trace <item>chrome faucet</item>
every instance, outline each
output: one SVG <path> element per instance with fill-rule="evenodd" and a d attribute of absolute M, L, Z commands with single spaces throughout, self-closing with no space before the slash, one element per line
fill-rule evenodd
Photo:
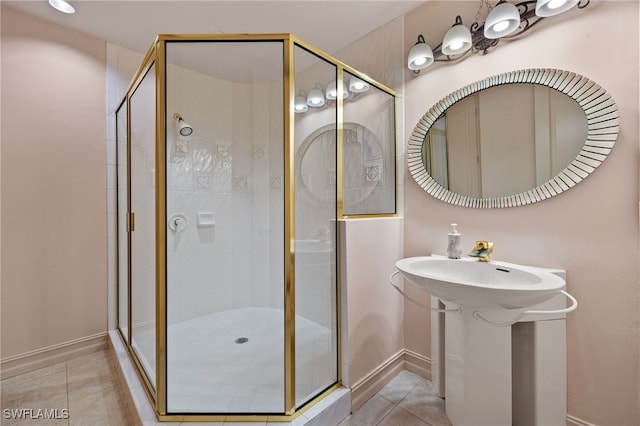
<path fill-rule="evenodd" d="M 491 253 L 493 252 L 494 244 L 493 242 L 485 241 L 476 241 L 475 247 L 468 255 L 472 257 L 477 257 L 479 261 L 484 262 L 489 262 Z"/>

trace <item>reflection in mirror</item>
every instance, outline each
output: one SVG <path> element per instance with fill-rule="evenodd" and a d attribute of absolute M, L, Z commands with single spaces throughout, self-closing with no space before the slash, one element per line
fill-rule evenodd
<path fill-rule="evenodd" d="M 457 193 L 481 198 L 505 196 L 526 191 L 547 181 L 559 173 L 577 157 L 587 137 L 587 125 L 585 113 L 574 100 L 556 90 L 540 85 L 519 83 L 492 87 L 475 93 L 449 107 L 435 122 L 427 133 L 422 153 L 424 165 L 432 177 L 445 188 Z"/>
<path fill-rule="evenodd" d="M 560 70 L 535 69 L 511 72 L 488 78 L 458 90 L 444 98 L 430 109 L 418 123 L 410 139 L 407 152 L 409 170 L 416 181 L 425 191 L 439 199 L 456 205 L 480 208 L 495 208 L 525 205 L 551 197 L 568 189 L 585 178 L 601 164 L 614 146 L 618 131 L 618 117 L 617 106 L 609 94 L 594 82 L 577 74 Z"/>

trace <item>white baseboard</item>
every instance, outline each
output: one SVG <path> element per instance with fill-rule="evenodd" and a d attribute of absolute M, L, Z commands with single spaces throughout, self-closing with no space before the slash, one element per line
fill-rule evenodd
<path fill-rule="evenodd" d="M 377 368 L 354 384 L 351 389 L 352 405 L 352 413 L 356 410 L 380 390 L 404 368 L 426 378 L 430 378 L 430 359 L 422 356 L 414 352 L 403 349 L 391 357 Z"/>
<path fill-rule="evenodd" d="M 381 389 L 402 370 L 405 369 L 427 379 L 431 379 L 431 359 L 415 352 L 404 349 L 394 355 L 366 376 L 357 382 L 352 388 L 352 412 L 354 412 Z M 566 420 L 567 426 L 598 426 L 568 414 Z"/>
<path fill-rule="evenodd" d="M 108 349 L 107 332 L 103 332 L 94 335 L 81 338 L 40 349 L 9 357 L 0 360 L 0 379 L 4 379 L 49 366 L 75 358 L 79 356 Z"/>
<path fill-rule="evenodd" d="M 574 416 L 567 414 L 566 424 L 572 426 L 596 426 L 595 424 L 587 422 Z"/>
<path fill-rule="evenodd" d="M 413 373 L 430 380 L 431 378 L 431 359 L 420 354 L 406 349 L 404 351 L 405 369 Z"/>

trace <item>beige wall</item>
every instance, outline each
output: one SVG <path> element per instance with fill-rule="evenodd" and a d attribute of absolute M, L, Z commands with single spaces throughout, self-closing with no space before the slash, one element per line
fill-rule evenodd
<path fill-rule="evenodd" d="M 106 221 L 105 100 L 105 42 L 2 7 L 1 13 L 2 111 L 2 158 L 1 169 L 2 235 L 1 307 L 2 359 L 98 334 L 107 331 Z"/>
<path fill-rule="evenodd" d="M 402 257 L 402 218 L 348 219 L 344 224 L 346 253 L 343 259 L 343 291 L 346 296 L 348 313 L 343 319 L 343 330 L 348 336 L 348 359 L 343 361 L 344 383 L 352 387 L 361 383 L 404 348 L 404 335 L 402 322 L 404 314 L 404 300 L 388 283 L 388 277 L 395 269 L 395 262 Z M 398 97 L 396 114 L 398 126 L 397 133 L 398 171 L 397 192 L 399 197 L 398 210 L 402 210 L 403 173 L 402 137 L 403 52 L 398 48 L 402 43 L 404 23 L 401 17 L 390 22 L 333 55 L 340 60 L 396 91 Z M 358 392 L 356 405 L 363 403 Z"/>
<path fill-rule="evenodd" d="M 576 72 L 592 79 L 609 91 L 619 105 L 621 126 L 618 141 L 610 157 L 585 181 L 567 192 L 538 204 L 511 209 L 475 210 L 450 205 L 427 196 L 408 174 L 406 179 L 405 256 L 445 253 L 449 223 L 456 222 L 463 236 L 463 247 L 470 249 L 477 238 L 495 241 L 494 259 L 503 261 L 566 269 L 568 290 L 579 300 L 578 310 L 568 315 L 568 411 L 570 416 L 598 425 L 640 425 L 639 382 L 639 306 L 638 139 L 639 134 L 638 95 L 638 1 L 619 2 L 592 2 L 588 8 L 542 22 L 523 39 L 507 43 L 485 56 L 475 55 L 457 64 L 437 64 L 414 78 L 407 70 L 405 88 L 405 126 L 409 134 L 424 112 L 441 98 L 462 86 L 495 74 L 523 68 L 560 68 Z M 474 16 L 477 2 L 453 2 L 435 1 L 427 4 L 407 15 L 405 21 L 405 51 L 409 50 L 421 32 L 434 45 L 439 42 L 459 11 L 470 20 Z M 429 328 L 429 315 L 407 305 L 405 312 L 405 346 L 409 349 L 430 356 L 430 345 L 427 334 L 415 330 Z"/>
<path fill-rule="evenodd" d="M 422 113 L 442 97 L 461 86 L 494 74 L 527 67 L 556 67 L 578 72 L 598 82 L 614 96 L 621 110 L 621 133 L 611 157 L 586 181 L 566 193 L 541 203 L 514 209 L 483 211 L 450 206 L 427 196 L 408 176 L 398 184 L 406 199 L 404 256 L 445 252 L 449 222 L 459 222 L 466 248 L 476 239 L 487 238 L 496 242 L 495 259 L 567 269 L 569 290 L 581 304 L 568 318 L 569 414 L 597 425 L 631 425 L 640 423 L 639 370 L 638 198 L 638 2 L 621 2 L 593 2 L 586 10 L 573 12 L 568 16 L 539 24 L 525 39 L 505 44 L 487 56 L 475 55 L 456 65 L 436 65 L 416 78 L 406 71 L 405 119 L 399 118 L 399 131 L 409 134 Z M 2 307 L 2 359 L 106 331 L 107 327 L 106 235 L 105 82 L 105 43 L 2 7 Z M 429 357 L 429 315 L 408 303 L 404 308 L 386 282 L 396 257 L 402 257 L 401 220 L 369 220 L 353 222 L 347 227 L 348 279 L 349 382 L 356 383 L 403 347 Z M 440 39 L 461 9 L 467 18 L 474 15 L 477 2 L 433 1 L 384 27 L 336 55 L 340 59 L 402 93 L 402 70 L 405 59 L 398 48 L 404 27 L 404 46 L 407 52 L 420 32 L 431 42 Z"/>

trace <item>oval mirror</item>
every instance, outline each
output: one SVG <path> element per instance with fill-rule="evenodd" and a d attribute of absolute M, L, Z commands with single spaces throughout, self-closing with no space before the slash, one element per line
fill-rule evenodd
<path fill-rule="evenodd" d="M 415 127 L 407 148 L 408 167 L 415 181 L 428 193 L 441 200 L 455 205 L 478 208 L 499 208 L 526 205 L 552 197 L 574 186 L 595 170 L 606 158 L 616 142 L 619 127 L 617 106 L 611 96 L 600 86 L 587 78 L 571 72 L 552 69 L 531 69 L 505 73 L 471 84 L 448 95 L 428 110 Z"/>

